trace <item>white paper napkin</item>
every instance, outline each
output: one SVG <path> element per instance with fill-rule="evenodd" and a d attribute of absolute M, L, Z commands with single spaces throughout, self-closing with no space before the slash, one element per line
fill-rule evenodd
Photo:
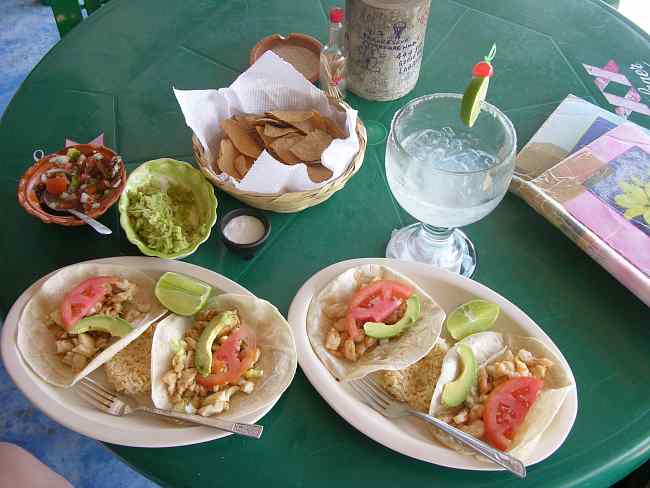
<path fill-rule="evenodd" d="M 305 164 L 285 165 L 274 158 L 264 150 L 247 174 L 240 182 L 225 174 L 215 174 L 221 181 L 228 182 L 240 190 L 259 193 L 281 193 L 315 189 L 340 176 L 349 165 L 360 148 L 356 130 L 357 111 L 352 109 L 341 112 L 332 107 L 326 96 L 292 66 L 271 51 L 268 51 L 234 81 L 230 87 L 213 90 L 173 90 L 185 118 L 186 123 L 194 132 L 204 147 L 209 161 L 215 162 L 222 133 L 220 121 L 241 113 L 260 113 L 277 110 L 317 110 L 324 116 L 332 118 L 349 136 L 344 139 L 334 139 L 322 154 L 322 164 L 333 172 L 332 179 L 315 184 L 309 179 Z"/>

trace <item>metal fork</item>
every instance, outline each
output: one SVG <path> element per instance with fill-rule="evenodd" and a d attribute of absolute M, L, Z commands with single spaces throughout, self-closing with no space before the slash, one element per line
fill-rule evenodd
<path fill-rule="evenodd" d="M 456 440 L 479 454 L 500 465 L 520 478 L 526 478 L 526 469 L 524 464 L 517 459 L 503 452 L 498 450 L 468 434 L 430 415 L 412 409 L 404 403 L 397 401 L 390 397 L 378 383 L 372 379 L 366 377 L 348 383 L 361 397 L 362 402 L 386 417 L 395 418 L 406 416 L 415 416 L 433 425 L 448 434 Z"/>
<path fill-rule="evenodd" d="M 84 400 L 92 406 L 102 411 L 115 416 L 124 416 L 139 411 L 211 427 L 252 438 L 258 439 L 262 436 L 263 425 L 241 423 L 189 414 L 139 405 L 134 405 L 128 400 L 118 395 L 92 380 L 83 377 L 77 385 L 75 392 Z"/>

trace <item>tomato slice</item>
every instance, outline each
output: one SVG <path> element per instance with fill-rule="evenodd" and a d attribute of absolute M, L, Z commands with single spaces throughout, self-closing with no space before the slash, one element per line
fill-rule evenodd
<path fill-rule="evenodd" d="M 366 321 L 381 322 L 393 313 L 413 292 L 411 287 L 403 283 L 392 280 L 379 280 L 368 285 L 357 291 L 352 297 L 348 306 L 347 326 L 350 337 L 354 340 L 359 334 L 359 322 L 362 326 Z"/>
<path fill-rule="evenodd" d="M 257 345 L 255 332 L 250 328 L 244 325 L 240 325 L 238 329 L 231 333 L 226 341 L 213 353 L 212 368 L 211 367 L 212 374 L 205 376 L 197 375 L 196 382 L 208 388 L 217 385 L 222 385 L 235 383 L 253 364 L 255 359 Z"/>
<path fill-rule="evenodd" d="M 45 181 L 46 190 L 49 194 L 54 195 L 59 195 L 67 190 L 69 183 L 67 177 L 64 175 L 60 174 L 49 178 Z"/>
<path fill-rule="evenodd" d="M 368 285 L 362 288 L 355 293 L 350 301 L 349 306 L 350 309 L 363 306 L 367 306 L 372 299 L 379 297 L 384 299 L 397 298 L 405 299 L 409 297 L 413 291 L 411 287 L 403 283 L 392 280 L 379 280 Z"/>
<path fill-rule="evenodd" d="M 357 320 L 364 321 L 368 321 L 381 322 L 389 316 L 400 307 L 402 301 L 397 299 L 387 299 L 389 300 L 379 299 L 373 303 L 371 308 L 358 307 L 350 312 L 353 317 Z"/>
<path fill-rule="evenodd" d="M 485 429 L 485 438 L 487 442 L 498 449 L 504 451 L 508 450 L 517 428 L 522 424 L 530 409 L 536 400 L 543 386 L 543 380 L 531 377 L 520 377 L 510 379 L 495 388 L 490 394 L 485 405 L 483 417 Z"/>
<path fill-rule="evenodd" d="M 110 288 L 106 286 L 118 280 L 111 276 L 101 276 L 85 280 L 65 295 L 61 305 L 60 312 L 65 330 L 69 330 L 80 320 L 98 303 L 104 299 Z"/>

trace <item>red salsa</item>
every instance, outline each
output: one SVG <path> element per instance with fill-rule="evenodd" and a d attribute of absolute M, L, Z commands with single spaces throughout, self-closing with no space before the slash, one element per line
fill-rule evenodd
<path fill-rule="evenodd" d="M 118 191 L 122 181 L 122 174 L 120 170 L 123 165 L 121 157 L 117 155 L 109 158 L 98 149 L 80 149 L 72 147 L 67 150 L 66 154 L 59 154 L 48 157 L 48 162 L 53 166 L 43 173 L 38 184 L 35 189 L 40 201 L 44 203 L 44 208 L 50 207 L 56 209 L 76 209 L 90 214 L 101 207 L 102 201 L 109 198 Z M 49 202 L 46 206 L 45 199 Z"/>

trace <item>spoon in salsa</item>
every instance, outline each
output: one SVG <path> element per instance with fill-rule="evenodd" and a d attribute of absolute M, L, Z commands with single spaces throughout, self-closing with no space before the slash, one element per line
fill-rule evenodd
<path fill-rule="evenodd" d="M 60 208 L 52 199 L 47 192 L 43 192 L 42 197 L 42 201 L 51 209 L 58 212 L 67 212 L 83 221 L 94 229 L 97 233 L 104 235 L 112 234 L 112 230 L 98 221 L 81 212 L 71 208 Z"/>

